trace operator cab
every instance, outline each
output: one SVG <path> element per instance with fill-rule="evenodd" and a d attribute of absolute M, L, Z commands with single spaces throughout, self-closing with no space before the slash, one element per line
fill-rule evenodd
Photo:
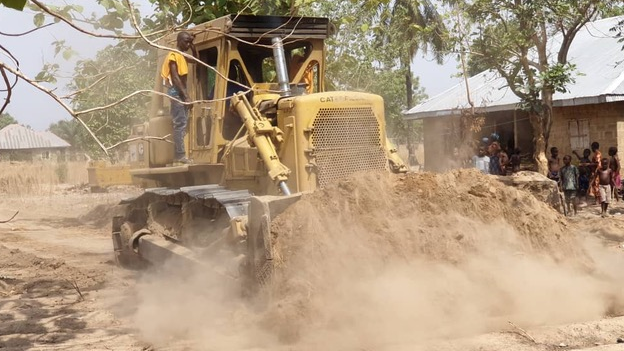
<path fill-rule="evenodd" d="M 194 104 L 189 114 L 188 129 L 185 148 L 195 164 L 219 164 L 228 145 L 244 133 L 241 119 L 231 107 L 230 98 L 234 93 L 245 92 L 248 100 L 270 119 L 275 116 L 275 102 L 281 98 L 271 40 L 275 37 L 282 38 L 291 96 L 324 92 L 324 40 L 329 36 L 330 26 L 327 18 L 236 15 L 228 15 L 186 30 L 194 35 L 194 43 L 198 53 L 198 59 L 209 67 L 189 61 L 189 75 L 187 79 L 187 87 L 190 97 L 201 102 Z M 157 94 L 151 102 L 149 136 L 164 137 L 171 134 L 169 110 L 170 99 Z M 165 141 L 154 140 L 149 143 L 149 168 L 170 166 L 173 159 L 172 144 Z M 163 39 L 162 46 L 175 48 L 176 32 Z M 164 62 L 167 50 L 159 50 L 158 68 Z M 155 90 L 166 93 L 157 76 Z"/>
<path fill-rule="evenodd" d="M 324 18 L 297 17 L 255 16 L 239 15 L 241 16 L 227 16 L 196 27 L 189 30 L 194 34 L 200 60 L 214 69 L 195 63 L 194 77 L 189 81 L 196 82 L 193 89 L 196 99 L 205 101 L 194 107 L 190 117 L 194 127 L 189 130 L 189 150 L 193 153 L 192 158 L 201 162 L 218 163 L 227 143 L 242 136 L 242 120 L 231 107 L 229 98 L 236 93 L 245 92 L 248 100 L 275 123 L 275 101 L 281 97 L 271 38 L 282 37 L 285 58 L 290 86 L 290 96 L 324 92 L 323 72 L 324 66 L 324 39 L 329 35 L 329 21 Z M 214 28 L 223 28 L 223 33 L 218 33 Z"/>

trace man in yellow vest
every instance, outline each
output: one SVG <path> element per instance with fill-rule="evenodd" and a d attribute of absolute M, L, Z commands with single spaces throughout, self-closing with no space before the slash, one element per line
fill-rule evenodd
<path fill-rule="evenodd" d="M 183 55 L 173 51 L 168 53 L 162 66 L 161 73 L 165 85 L 168 89 L 167 94 L 173 98 L 186 102 L 191 101 L 187 91 L 187 87 L 188 65 L 187 60 Z M 192 162 L 185 156 L 184 141 L 184 136 L 186 131 L 188 116 L 188 112 L 192 107 L 192 105 L 184 105 L 173 99 L 171 101 L 171 113 L 173 124 L 173 136 L 175 147 L 175 151 L 174 162 L 187 164 Z M 194 57 L 198 57 L 196 49 L 193 43 L 193 36 L 187 32 L 180 32 L 177 37 L 177 49 L 183 53 L 191 49 Z"/>

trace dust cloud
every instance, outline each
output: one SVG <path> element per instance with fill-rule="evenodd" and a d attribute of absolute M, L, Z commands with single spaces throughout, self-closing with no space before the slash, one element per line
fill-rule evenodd
<path fill-rule="evenodd" d="M 276 265 L 272 284 L 261 294 L 271 296 L 270 302 L 256 298 L 243 298 L 237 281 L 204 269 L 184 275 L 169 271 L 146 276 L 137 293 L 135 321 L 144 339 L 159 346 L 188 340 L 192 349 L 238 350 L 247 349 L 348 350 L 363 349 L 390 350 L 399 345 L 423 345 L 434 340 L 455 338 L 509 328 L 507 321 L 526 327 L 597 319 L 622 307 L 623 275 L 618 269 L 624 260 L 599 244 L 580 237 L 557 212 L 527 192 L 506 186 L 492 178 L 470 170 L 460 170 L 443 174 L 418 173 L 400 177 L 377 174 L 358 175 L 306 196 L 273 221 L 272 228 Z M 236 271 L 232 263 L 228 270 Z"/>

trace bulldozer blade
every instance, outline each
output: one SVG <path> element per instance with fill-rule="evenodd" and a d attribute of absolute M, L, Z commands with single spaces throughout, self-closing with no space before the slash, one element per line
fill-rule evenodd
<path fill-rule="evenodd" d="M 178 267 L 184 267 L 195 268 L 199 267 L 207 269 L 219 275 L 233 279 L 237 279 L 237 277 L 227 273 L 198 258 L 195 252 L 183 246 L 155 235 L 143 235 L 138 240 L 138 254 L 144 259 L 153 264 L 161 266 L 165 263 Z"/>
<path fill-rule="evenodd" d="M 302 194 L 298 194 L 287 196 L 257 196 L 251 197 L 248 212 L 248 226 L 247 239 L 248 255 L 247 260 L 251 271 L 249 272 L 250 276 L 262 285 L 268 284 L 273 272 L 273 260 L 274 256 L 273 247 L 271 240 L 271 220 L 284 211 L 290 206 L 299 200 Z"/>

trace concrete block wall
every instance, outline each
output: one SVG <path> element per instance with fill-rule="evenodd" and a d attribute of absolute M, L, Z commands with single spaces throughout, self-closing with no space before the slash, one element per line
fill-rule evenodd
<path fill-rule="evenodd" d="M 568 154 L 573 156 L 570 142 L 569 121 L 573 119 L 581 120 L 585 119 L 589 120 L 589 142 L 586 148 L 590 148 L 590 142 L 597 141 L 600 145 L 600 149 L 605 156 L 610 146 L 617 146 L 619 150 L 624 150 L 624 102 L 617 102 L 615 103 L 608 103 L 567 107 L 555 108 L 549 143 L 549 147 L 554 146 L 559 148 L 561 157 Z M 582 149 L 575 150 L 582 155 Z"/>
<path fill-rule="evenodd" d="M 622 158 L 623 160 L 624 150 L 624 118 L 620 118 L 617 122 L 617 140 L 618 154 L 621 160 Z M 623 105 L 622 110 L 624 110 L 624 106 Z"/>
<path fill-rule="evenodd" d="M 575 162 L 576 160 L 572 153 L 569 126 L 569 121 L 573 119 L 582 120 L 586 118 L 589 122 L 589 141 L 585 147 L 575 150 L 581 154 L 584 148 L 590 148 L 591 141 L 598 141 L 602 152 L 606 157 L 609 146 L 618 146 L 620 157 L 624 159 L 624 102 L 608 103 L 555 108 L 553 112 L 553 122 L 548 147 L 555 146 L 559 148 L 561 157 L 567 154 L 572 155 Z M 424 119 L 424 151 L 425 171 L 441 172 L 450 168 L 448 150 L 445 150 L 445 142 L 446 134 L 451 123 L 451 117 L 435 117 Z M 522 123 L 518 123 L 518 138 L 525 142 L 532 140 L 530 124 L 522 118 Z M 518 114 L 518 118 L 521 119 L 522 114 Z M 529 151 L 524 147 L 523 152 Z"/>

